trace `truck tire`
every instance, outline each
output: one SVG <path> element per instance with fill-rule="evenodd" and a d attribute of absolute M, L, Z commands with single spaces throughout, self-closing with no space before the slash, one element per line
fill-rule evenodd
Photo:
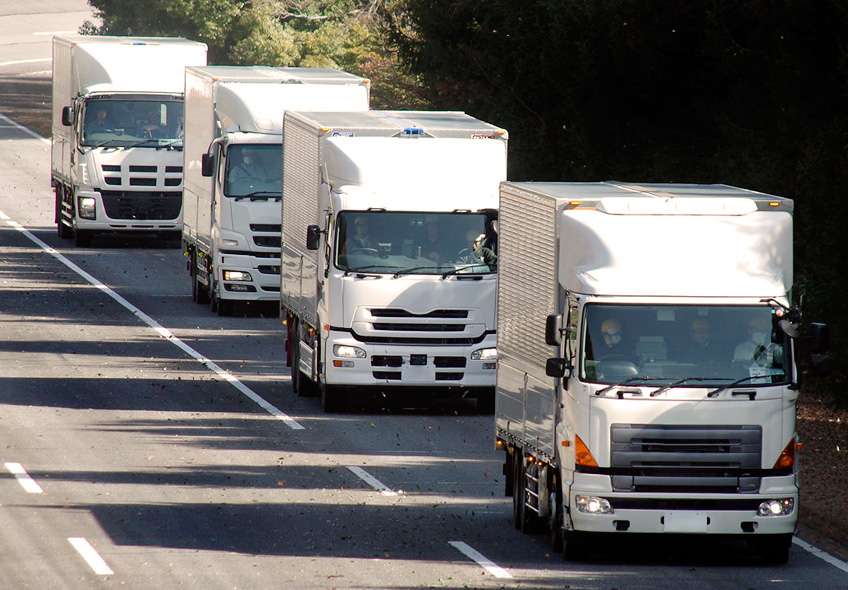
<path fill-rule="evenodd" d="M 552 552 L 557 553 L 564 553 L 563 537 L 564 521 L 564 513 L 562 505 L 562 491 L 558 476 L 554 476 L 553 490 L 555 490 L 554 494 L 553 505 L 549 522 L 549 542 Z"/>
<path fill-rule="evenodd" d="M 766 535 L 752 537 L 747 539 L 748 546 L 752 551 L 760 556 L 765 563 L 775 565 L 782 565 L 788 562 L 793 535 L 789 532 L 788 534 Z"/>
<path fill-rule="evenodd" d="M 325 413 L 336 413 L 343 412 L 346 408 L 346 401 L 344 393 L 336 386 L 321 383 L 321 390 L 322 408 Z"/>
<path fill-rule="evenodd" d="M 586 559 L 588 555 L 588 549 L 589 537 L 587 533 L 570 530 L 562 530 L 562 549 L 565 560 L 572 561 L 582 561 Z"/>
<path fill-rule="evenodd" d="M 315 396 L 317 392 L 317 388 L 314 382 L 305 375 L 299 368 L 300 362 L 300 322 L 292 316 L 290 320 L 292 323 L 290 348 L 291 354 L 291 381 L 293 390 L 299 397 L 310 397 Z"/>
<path fill-rule="evenodd" d="M 55 189 L 56 201 L 55 220 L 57 224 L 57 232 L 59 237 L 63 239 L 69 239 L 74 237 L 74 232 L 72 227 L 64 223 L 62 214 L 64 198 L 65 198 L 65 188 L 61 185 L 57 185 Z"/>
<path fill-rule="evenodd" d="M 515 528 L 526 534 L 533 534 L 541 531 L 541 529 L 539 517 L 526 507 L 527 485 L 526 460 L 522 450 L 516 449 L 513 460 L 514 471 L 513 480 L 513 520 Z"/>
<path fill-rule="evenodd" d="M 199 281 L 197 269 L 197 257 L 195 252 L 192 252 L 190 259 L 190 274 L 192 285 L 192 300 L 199 304 L 209 304 L 210 302 L 207 286 Z"/>
<path fill-rule="evenodd" d="M 89 230 L 74 229 L 74 240 L 75 246 L 80 247 L 90 247 L 93 234 L 93 232 Z"/>

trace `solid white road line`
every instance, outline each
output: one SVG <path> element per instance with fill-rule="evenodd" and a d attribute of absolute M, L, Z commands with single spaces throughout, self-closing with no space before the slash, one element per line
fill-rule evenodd
<path fill-rule="evenodd" d="M 793 539 L 793 543 L 799 546 L 829 564 L 847 573 L 848 573 L 848 563 L 847 563 L 804 541 L 795 536 Z"/>
<path fill-rule="evenodd" d="M 21 131 L 45 143 L 50 144 L 50 140 L 47 139 L 41 136 L 27 128 L 21 125 L 4 115 L 0 113 L 0 120 L 5 122 L 11 125 Z"/>
<path fill-rule="evenodd" d="M 77 537 L 72 537 L 67 539 L 97 575 L 114 575 L 113 571 L 104 560 L 85 538 Z"/>
<path fill-rule="evenodd" d="M 395 496 L 399 494 L 392 490 L 384 484 L 361 468 L 356 466 L 348 466 L 347 468 L 358 477 L 367 483 L 373 488 L 378 491 L 383 495 L 390 496 Z"/>
<path fill-rule="evenodd" d="M 43 490 L 28 474 L 20 463 L 6 462 L 5 466 L 15 477 L 20 484 L 28 493 L 37 494 L 42 494 Z"/>
<path fill-rule="evenodd" d="M 0 219 L 6 220 L 7 224 L 20 232 L 46 252 L 61 262 L 70 269 L 120 304 L 161 336 L 197 360 L 220 378 L 228 382 L 239 391 L 258 405 L 269 414 L 282 421 L 293 430 L 304 430 L 303 426 L 280 410 L 268 402 L 215 363 L 208 359 L 186 344 L 157 322 L 103 283 L 31 233 L 18 223 L 11 219 L 0 210 Z"/>
<path fill-rule="evenodd" d="M 512 575 L 502 568 L 498 566 L 464 542 L 460 541 L 450 541 L 449 544 L 484 568 L 490 573 L 497 578 L 512 578 Z"/>

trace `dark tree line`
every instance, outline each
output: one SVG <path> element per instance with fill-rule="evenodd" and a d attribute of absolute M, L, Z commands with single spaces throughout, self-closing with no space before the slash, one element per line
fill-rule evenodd
<path fill-rule="evenodd" d="M 841 288 L 848 269 L 848 255 L 839 235 L 848 209 L 848 6 L 844 0 L 668 0 L 654 3 L 632 0 L 239 0 L 152 0 L 143 6 L 125 0 L 90 0 L 104 19 L 103 33 L 182 35 L 210 43 L 215 63 L 263 63 L 267 65 L 334 65 L 371 77 L 382 106 L 393 108 L 431 107 L 463 110 L 507 129 L 510 134 L 509 178 L 515 180 L 607 180 L 726 183 L 792 198 L 795 202 L 795 297 L 805 295 L 807 318 L 829 323 L 836 372 L 828 381 L 835 391 L 845 381 L 848 371 L 840 362 L 848 352 L 848 314 L 841 304 Z"/>
<path fill-rule="evenodd" d="M 841 303 L 848 265 L 848 251 L 839 235 L 848 211 L 848 6 L 840 0 L 681 0 L 652 3 L 624 0 L 406 0 L 405 10 L 385 13 L 391 38 L 407 67 L 421 77 L 436 108 L 461 108 L 510 130 L 510 179 L 727 183 L 795 199 L 795 298 L 804 295 L 807 318 L 828 322 L 836 371 L 829 381 L 835 390 L 847 377 L 841 362 L 848 352 L 848 314 Z"/>

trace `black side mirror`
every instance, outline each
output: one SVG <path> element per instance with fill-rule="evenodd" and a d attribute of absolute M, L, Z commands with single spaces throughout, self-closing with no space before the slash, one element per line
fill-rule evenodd
<path fill-rule="evenodd" d="M 73 122 L 73 107 L 69 106 L 62 107 L 61 116 L 61 122 L 63 126 L 72 126 Z"/>
<path fill-rule="evenodd" d="M 214 170 L 214 158 L 212 154 L 208 153 L 203 153 L 201 161 L 201 172 L 202 176 L 207 177 L 212 177 Z"/>
<path fill-rule="evenodd" d="M 552 346 L 559 346 L 561 343 L 562 317 L 561 315 L 553 314 L 546 317 L 545 330 L 545 343 Z"/>
<path fill-rule="evenodd" d="M 566 376 L 568 367 L 566 359 L 558 357 L 546 359 L 546 375 L 551 377 L 562 378 Z"/>
<path fill-rule="evenodd" d="M 309 225 L 307 228 L 307 233 L 306 246 L 308 250 L 318 250 L 320 245 L 320 241 L 321 231 L 319 225 Z"/>

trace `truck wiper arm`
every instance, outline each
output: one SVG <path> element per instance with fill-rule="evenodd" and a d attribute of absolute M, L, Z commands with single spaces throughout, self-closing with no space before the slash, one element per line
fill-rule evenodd
<path fill-rule="evenodd" d="M 250 193 L 242 195 L 237 195 L 232 198 L 237 201 L 248 198 L 252 201 L 265 200 L 272 198 L 276 200 L 280 200 L 281 196 L 279 192 L 273 191 L 255 191 Z"/>
<path fill-rule="evenodd" d="M 633 382 L 642 381 L 654 381 L 659 378 L 644 376 L 646 377 L 639 376 L 635 376 L 627 379 L 619 383 L 615 383 L 611 384 L 606 387 L 595 392 L 595 396 L 602 396 L 608 391 L 616 387 L 620 387 Z"/>
<path fill-rule="evenodd" d="M 395 265 L 366 265 L 361 267 L 349 268 L 345 269 L 344 276 L 348 276 L 350 274 L 360 272 L 366 272 L 370 269 L 395 268 Z"/>
<path fill-rule="evenodd" d="M 650 393 L 650 396 L 653 397 L 658 395 L 668 390 L 678 386 L 689 381 L 705 381 L 714 380 L 717 378 L 699 377 L 687 377 L 673 382 L 665 385 L 657 389 Z"/>
<path fill-rule="evenodd" d="M 489 267 L 482 262 L 480 263 L 474 263 L 463 266 L 449 270 L 442 274 L 440 278 L 445 279 L 449 276 L 458 274 L 462 271 L 472 268 L 483 266 Z M 474 273 L 476 275 L 483 274 L 485 273 Z"/>
<path fill-rule="evenodd" d="M 728 384 L 720 387 L 708 393 L 706 397 L 713 397 L 717 395 L 722 391 L 755 378 L 762 378 L 762 375 L 758 375 L 756 376 L 750 376 L 739 379 Z"/>
<path fill-rule="evenodd" d="M 398 271 L 393 274 L 392 278 L 397 278 L 403 275 L 410 274 L 418 270 L 434 269 L 438 269 L 443 268 L 440 266 L 419 266 L 415 267 L 404 269 Z"/>

